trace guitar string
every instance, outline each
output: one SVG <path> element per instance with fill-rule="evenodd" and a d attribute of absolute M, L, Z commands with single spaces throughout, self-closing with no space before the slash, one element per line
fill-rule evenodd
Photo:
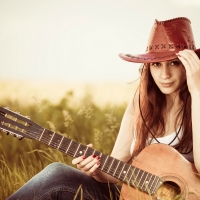
<path fill-rule="evenodd" d="M 43 135 L 41 140 L 40 141 L 57 149 L 60 150 L 65 153 L 70 153 L 72 155 L 74 155 L 74 151 L 69 149 L 67 152 L 66 152 L 66 148 L 63 147 L 66 147 L 65 143 L 68 144 L 69 144 L 67 141 L 67 143 L 62 140 L 62 135 L 55 133 L 60 136 L 60 138 L 59 142 L 56 142 L 52 139 L 53 140 L 49 139 L 49 138 L 48 135 Z M 111 169 L 108 171 L 112 173 L 115 172 L 117 173 L 115 174 L 121 174 L 121 171 L 123 170 L 117 169 L 117 170 L 112 168 L 112 167 L 110 168 L 110 166 L 106 165 L 107 166 L 103 168 L 106 169 L 104 170 Z M 31 131 L 29 135 L 33 136 L 34 138 L 38 139 L 38 137 L 34 137 L 35 133 L 37 134 L 37 130 L 36 132 Z M 82 144 L 81 143 L 81 147 L 85 149 L 82 150 L 86 150 L 87 146 L 86 146 Z M 93 149 L 92 148 L 93 152 L 98 152 L 97 150 Z M 42 129 L 38 129 L 38 132 L 41 132 Z M 53 136 L 53 132 L 52 132 L 49 136 Z M 110 157 L 109 155 L 105 155 L 106 157 Z M 122 164 L 124 165 L 124 163 L 123 163 L 119 160 L 121 163 Z M 73 140 L 71 140 L 74 142 L 77 142 Z M 59 146 L 59 148 L 55 148 L 58 146 Z M 49 142 L 49 141 L 51 141 L 50 145 Z M 63 142 L 60 144 L 58 143 Z M 141 171 L 140 168 L 139 170 Z M 128 166 L 130 166 L 129 164 Z"/>
<path fill-rule="evenodd" d="M 39 141 L 43 142 L 43 143 L 51 146 L 54 148 L 56 148 L 52 146 L 52 141 L 56 145 L 58 145 L 58 143 L 53 141 L 53 137 L 51 143 L 49 144 L 49 140 L 50 142 L 48 135 L 43 134 L 45 135 L 42 136 L 42 140 Z M 66 152 L 65 144 L 66 143 L 62 144 L 63 142 L 63 140 L 58 149 L 59 150 L 60 150 L 64 153 L 69 153 L 73 154 L 74 153 L 73 149 L 71 152 L 71 150 Z M 40 134 L 38 133 L 43 131 L 44 130 L 40 128 L 33 128 L 37 130 L 34 132 L 35 131 L 28 132 L 32 135 L 31 136 L 35 137 L 32 139 L 37 139 L 40 140 L 36 137 L 34 136 Z M 178 188 L 170 184 L 165 182 L 165 185 L 167 185 L 174 189 L 176 189 Z M 74 142 L 75 142 L 77 141 L 68 138 L 64 136 L 66 138 Z M 54 131 L 51 131 L 51 136 L 53 136 Z M 57 133 L 54 134 L 61 136 L 62 139 L 63 136 Z M 88 147 L 85 145 L 81 144 L 83 148 L 84 147 Z M 121 170 L 118 170 L 118 173 L 121 173 Z M 152 174 L 153 176 L 157 177 L 156 175 Z M 98 151 L 94 149 L 92 149 L 95 151 Z M 112 171 L 115 172 L 115 169 Z M 45 129 L 49 131 L 51 130 Z M 133 166 L 131 165 L 131 167 L 135 167 Z M 108 156 L 110 155 L 105 155 Z M 141 171 L 140 168 L 139 170 Z M 61 142 L 61 140 L 59 141 Z M 158 178 L 160 178 L 159 176 Z"/>
<path fill-rule="evenodd" d="M 40 141 L 44 143 L 45 144 L 49 145 L 56 149 L 58 148 L 54 147 L 57 145 L 60 145 L 58 149 L 58 150 L 59 150 L 64 153 L 68 153 L 72 154 L 75 152 L 70 150 L 66 152 L 66 149 L 64 148 L 65 144 L 63 144 L 62 145 L 63 141 L 59 140 L 60 143 L 61 141 L 61 144 L 60 144 L 59 144 L 53 140 L 53 137 L 51 138 L 52 140 L 53 141 L 49 140 L 49 139 L 48 135 L 42 135 L 42 140 L 39 140 L 38 136 L 41 136 L 40 132 L 41 132 L 45 129 L 34 127 L 35 131 L 36 132 L 32 131 L 28 131 L 28 134 L 26 135 L 32 136 L 32 138 Z M 58 137 L 58 135 L 62 137 L 60 139 L 63 137 L 64 137 L 72 141 L 77 142 L 74 140 L 72 140 L 66 137 L 52 131 L 51 132 L 49 136 L 53 136 L 53 135 L 53 133 L 55 137 L 55 133 Z M 166 184 L 166 185 L 170 185 L 170 187 L 174 187 L 170 184 Z M 81 144 L 82 146 L 86 147 L 86 146 Z M 47 129 L 46 129 L 44 130 L 51 131 Z M 155 174 L 151 174 L 153 175 L 156 177 L 158 177 L 154 175 Z M 94 149 L 94 151 L 98 151 L 96 150 Z M 21 125 L 23 125 L 22 123 Z M 23 134 L 25 134 L 24 132 Z M 19 135 L 18 133 L 17 135 Z M 24 135 L 23 137 L 25 137 Z M 50 145 L 49 143 L 50 141 Z M 53 146 L 52 144 L 53 142 Z M 115 169 L 114 171 L 116 171 Z M 160 178 L 159 176 L 158 178 Z M 176 188 L 175 186 L 174 188 Z"/>
<path fill-rule="evenodd" d="M 76 153 L 76 152 L 72 150 L 70 148 L 67 152 L 65 146 L 70 144 L 68 143 L 70 142 L 67 142 L 61 139 L 64 137 L 65 137 L 65 138 L 77 143 L 79 143 L 74 140 L 72 140 L 66 137 L 56 133 L 57 134 L 55 135 L 60 137 L 58 141 L 57 142 L 53 140 L 49 139 L 49 136 L 53 136 L 53 131 L 51 134 L 47 135 L 48 134 L 44 135 L 46 134 L 43 135 L 41 140 L 40 141 L 57 149 L 60 150 L 65 153 L 71 153 L 69 154 L 74 155 L 74 152 Z M 38 134 L 37 131 L 40 132 L 43 130 L 41 129 L 34 128 L 37 130 L 35 132 L 31 131 L 29 135 L 34 136 L 32 137 L 39 140 L 39 136 L 35 137 L 35 134 Z M 81 149 L 84 151 L 88 148 L 86 147 L 88 146 L 81 144 L 79 145 L 79 149 L 81 145 Z M 94 152 L 92 153 L 96 152 L 100 153 L 99 151 L 95 149 L 90 149 Z M 51 141 L 50 143 L 49 145 L 49 141 Z M 108 156 L 110 155 L 106 155 L 104 156 Z M 61 141 L 61 145 L 60 143 Z M 60 148 L 57 148 L 58 147 Z"/>
<path fill-rule="evenodd" d="M 70 144 L 63 141 L 62 140 L 63 136 L 47 129 L 43 129 L 35 127 L 31 127 L 34 131 L 27 130 L 27 136 L 28 135 L 34 139 L 37 139 L 46 144 L 52 146 L 52 147 L 60 150 L 61 152 L 71 154 L 69 155 L 76 156 L 74 153 L 73 149 L 70 149 L 66 151 L 66 145 Z M 120 175 L 121 173 L 121 171 L 114 169 L 113 169 L 108 166 L 104 166 L 105 170 L 109 169 L 110 172 L 116 172 L 118 171 Z M 48 134 L 39 134 L 45 132 L 45 130 L 49 131 Z M 55 141 L 54 138 L 55 134 L 57 137 L 58 141 Z M 86 148 L 87 147 L 81 144 L 85 151 Z M 96 152 L 98 150 L 93 150 L 93 152 Z M 77 141 L 71 140 L 75 142 Z M 40 139 L 41 136 L 41 141 Z M 51 137 L 50 139 L 48 138 Z M 25 128 L 27 129 L 27 127 Z M 24 132 L 23 134 L 25 134 Z"/>

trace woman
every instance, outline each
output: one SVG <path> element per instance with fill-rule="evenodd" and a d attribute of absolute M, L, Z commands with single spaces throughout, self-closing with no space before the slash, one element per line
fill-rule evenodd
<path fill-rule="evenodd" d="M 193 162 L 199 174 L 200 172 L 200 150 L 199 146 L 200 140 L 200 123 L 198 122 L 200 110 L 200 61 L 198 56 L 200 56 L 200 49 L 195 48 L 194 40 L 189 20 L 183 17 L 164 21 L 155 21 L 149 39 L 146 52 L 138 55 L 120 54 L 121 59 L 131 62 L 142 63 L 140 84 L 133 100 L 128 106 L 124 115 L 118 136 L 112 152 L 111 156 L 125 162 L 129 163 L 136 158 L 145 147 L 155 143 L 163 143 L 172 146 L 182 154 L 188 161 Z M 84 155 L 73 159 L 72 163 L 77 166 L 78 170 L 60 163 L 54 163 L 48 166 L 38 174 L 8 199 L 10 200 L 19 199 L 35 199 L 39 200 L 56 199 L 69 199 L 119 199 L 120 186 L 115 185 L 119 180 L 97 169 L 101 163 L 101 157 L 95 155 L 91 155 L 87 157 Z M 92 147 L 92 143 L 87 146 Z"/>

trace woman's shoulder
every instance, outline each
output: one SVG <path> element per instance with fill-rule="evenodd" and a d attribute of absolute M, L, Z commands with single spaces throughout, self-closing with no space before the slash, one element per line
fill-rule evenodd
<path fill-rule="evenodd" d="M 136 107 L 137 107 L 139 100 L 139 91 L 137 90 L 133 96 L 131 98 L 126 109 L 125 114 L 127 114 L 134 115 Z"/>

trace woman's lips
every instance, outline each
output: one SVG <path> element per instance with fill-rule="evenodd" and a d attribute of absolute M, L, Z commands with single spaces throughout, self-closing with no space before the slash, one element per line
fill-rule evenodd
<path fill-rule="evenodd" d="M 166 87 L 171 87 L 173 85 L 173 81 L 172 83 L 161 83 L 162 86 L 168 88 Z"/>

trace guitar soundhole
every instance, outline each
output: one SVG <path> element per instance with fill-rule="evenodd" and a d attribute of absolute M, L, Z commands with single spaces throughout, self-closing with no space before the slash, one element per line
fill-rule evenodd
<path fill-rule="evenodd" d="M 178 200 L 183 199 L 182 195 L 181 194 L 181 190 L 179 186 L 175 182 L 169 181 L 167 181 L 163 183 L 161 187 L 157 190 L 156 195 L 156 200 L 171 200 L 175 199 Z"/>

